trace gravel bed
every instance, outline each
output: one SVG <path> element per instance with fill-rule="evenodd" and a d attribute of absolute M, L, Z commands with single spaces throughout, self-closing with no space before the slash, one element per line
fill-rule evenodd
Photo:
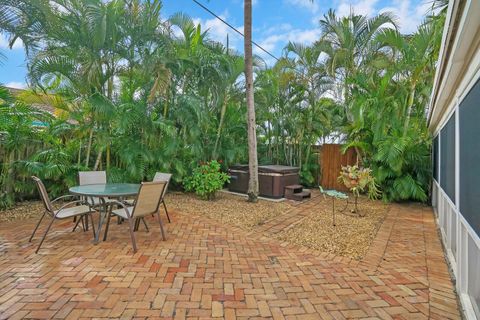
<path fill-rule="evenodd" d="M 333 227 L 332 210 L 332 200 L 328 198 L 321 201 L 316 209 L 316 212 L 309 215 L 298 224 L 291 228 L 283 231 L 276 235 L 278 239 L 314 249 L 319 251 L 332 253 L 336 255 L 348 257 L 358 260 L 360 260 L 364 257 L 378 230 L 386 217 L 390 206 L 380 201 L 372 201 L 365 198 L 359 199 L 359 208 L 364 216 L 360 217 L 349 212 L 353 205 L 349 205 L 348 209 L 343 213 L 336 211 L 335 219 L 337 223 Z M 337 200 L 336 207 L 341 210 L 346 202 Z"/>
<path fill-rule="evenodd" d="M 186 214 L 191 213 L 204 215 L 210 218 L 218 220 L 224 223 L 234 225 L 248 231 L 257 226 L 261 225 L 266 221 L 274 217 L 282 214 L 293 207 L 287 202 L 273 202 L 259 199 L 257 203 L 250 203 L 243 197 L 226 193 L 218 192 L 215 200 L 211 201 L 207 201 L 199 199 L 194 195 L 177 192 L 172 192 L 166 195 L 165 201 L 168 207 Z"/>
<path fill-rule="evenodd" d="M 27 201 L 19 203 L 14 207 L 0 212 L 0 223 L 4 222 L 28 219 L 32 217 L 39 217 L 43 214 L 44 210 L 43 204 L 39 201 Z"/>

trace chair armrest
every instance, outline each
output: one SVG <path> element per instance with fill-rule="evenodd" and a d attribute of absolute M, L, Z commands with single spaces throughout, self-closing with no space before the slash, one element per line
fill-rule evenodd
<path fill-rule="evenodd" d="M 70 197 L 77 197 L 79 196 L 75 195 L 70 194 L 68 195 L 61 196 L 51 201 L 52 204 L 57 201 L 61 199 L 67 198 Z"/>
<path fill-rule="evenodd" d="M 57 216 L 59 212 L 67 208 L 71 205 L 74 204 L 81 203 L 85 204 L 85 201 L 83 200 L 78 200 L 70 202 L 69 202 L 61 207 L 56 212 L 55 217 Z M 88 206 L 91 211 L 92 211 L 92 208 L 89 204 Z M 94 209 L 93 211 L 95 211 Z"/>
<path fill-rule="evenodd" d="M 121 201 L 124 204 L 128 205 L 135 206 L 136 200 L 137 199 L 121 199 L 120 203 Z M 131 200 L 131 204 L 130 202 Z"/>
<path fill-rule="evenodd" d="M 131 218 L 130 214 L 127 207 L 123 202 L 115 200 L 113 200 L 108 203 L 110 204 L 116 204 L 120 206 L 125 210 L 127 217 Z"/>

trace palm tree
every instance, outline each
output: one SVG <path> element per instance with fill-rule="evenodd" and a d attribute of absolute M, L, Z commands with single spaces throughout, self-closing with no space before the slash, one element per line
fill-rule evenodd
<path fill-rule="evenodd" d="M 381 45 L 375 40 L 377 36 L 383 29 L 396 28 L 396 22 L 393 15 L 386 12 L 370 18 L 361 15 L 357 15 L 351 12 L 349 16 L 343 17 L 338 17 L 333 10 L 329 10 L 327 14 L 320 21 L 320 25 L 322 32 L 322 37 L 316 44 L 327 56 L 326 66 L 329 73 L 339 85 L 337 94 L 338 98 L 344 102 L 347 111 L 347 107 L 350 100 L 350 96 L 351 86 L 349 86 L 349 79 L 356 76 L 357 73 L 368 70 L 376 61 L 383 59 L 384 54 L 381 50 Z"/>
<path fill-rule="evenodd" d="M 297 85 L 297 94 L 293 93 L 293 98 L 303 102 L 301 106 L 303 110 L 302 114 L 305 119 L 302 126 L 305 130 L 301 135 L 299 143 L 305 145 L 305 158 L 304 163 L 299 163 L 300 168 L 308 164 L 310 160 L 311 146 L 315 144 L 325 130 L 328 119 L 327 111 L 322 104 L 326 100 L 321 100 L 322 95 L 331 89 L 331 82 L 327 74 L 326 69 L 324 64 L 320 62 L 320 54 L 322 53 L 318 46 L 307 46 L 297 43 L 289 43 L 285 49 L 288 54 L 294 54 L 294 60 L 292 66 L 296 71 Z"/>
<path fill-rule="evenodd" d="M 253 202 L 257 201 L 259 189 L 258 178 L 258 162 L 257 151 L 256 128 L 255 108 L 254 101 L 253 72 L 252 41 L 252 0 L 244 0 L 244 44 L 245 66 L 246 95 L 247 109 L 248 150 L 249 158 L 249 172 L 248 197 L 248 201 Z"/>

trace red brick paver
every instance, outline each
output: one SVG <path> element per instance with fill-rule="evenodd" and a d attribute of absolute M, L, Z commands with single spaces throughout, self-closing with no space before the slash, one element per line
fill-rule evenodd
<path fill-rule="evenodd" d="M 264 233 L 246 232 L 202 217 L 173 213 L 173 222 L 167 225 L 168 241 L 162 242 L 155 220 L 149 221 L 151 232 L 147 233 L 142 229 L 137 234 L 138 252 L 133 255 L 126 225 L 112 224 L 108 241 L 95 246 L 91 242 L 91 232 L 69 232 L 72 222 L 63 222 L 55 225 L 38 255 L 34 253 L 38 237 L 30 244 L 27 239 L 36 221 L 5 223 L 0 226 L 0 318 L 20 319 L 25 318 L 43 319 L 50 318 L 78 319 L 82 318 L 245 319 L 265 318 L 276 319 L 345 319 L 358 318 L 381 319 L 456 319 L 460 317 L 454 292 L 437 233 L 431 210 L 423 207 L 394 205 L 365 259 L 359 262 L 285 244 L 269 238 Z M 305 206 L 297 206 L 290 214 L 296 210 L 314 209 L 316 201 L 324 201 L 320 198 L 315 198 Z"/>

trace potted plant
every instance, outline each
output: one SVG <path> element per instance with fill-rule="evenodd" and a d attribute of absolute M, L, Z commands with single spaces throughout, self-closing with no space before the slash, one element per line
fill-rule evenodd
<path fill-rule="evenodd" d="M 194 191 L 201 199 L 206 200 L 211 200 L 215 198 L 216 191 L 221 190 L 226 182 L 229 182 L 229 176 L 225 173 L 221 171 L 221 162 L 214 160 L 205 163 L 201 163 L 198 167 L 193 170 L 191 177 L 187 178 L 184 184 L 185 189 L 188 191 Z"/>
<path fill-rule="evenodd" d="M 369 198 L 374 199 L 379 196 L 379 191 L 376 184 L 370 168 L 363 168 L 356 165 L 352 166 L 348 165 L 349 166 L 343 166 L 338 179 L 340 181 L 354 194 L 355 198 L 355 207 L 354 212 L 358 212 L 357 205 L 357 200 L 360 193 L 368 192 Z"/>

